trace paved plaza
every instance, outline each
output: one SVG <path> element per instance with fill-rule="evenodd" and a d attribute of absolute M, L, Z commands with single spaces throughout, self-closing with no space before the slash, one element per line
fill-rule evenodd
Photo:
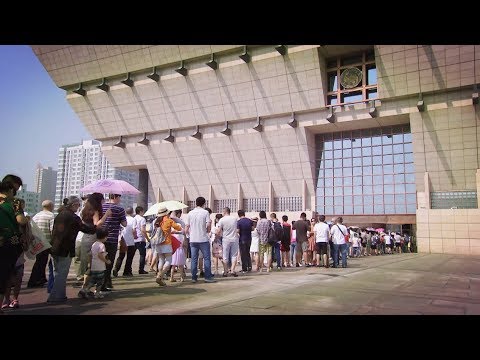
<path fill-rule="evenodd" d="M 361 315 L 480 315 L 480 256 L 433 254 L 397 254 L 353 259 L 349 259 L 348 268 L 287 268 L 269 273 L 251 273 L 234 278 L 216 277 L 218 283 L 204 283 L 202 278 L 195 284 L 191 283 L 189 272 L 186 282 L 167 283 L 167 287 L 160 288 L 154 281 L 154 274 L 114 278 L 114 290 L 103 299 L 85 300 L 77 298 L 78 288 L 74 288 L 74 267 L 71 268 L 67 289 L 68 301 L 63 304 L 46 304 L 47 293 L 45 288 L 26 289 L 32 261 L 27 261 L 24 283 L 20 296 L 20 309 L 5 311 L 7 315 L 172 315 Z M 139 266 L 134 262 L 134 271 Z"/>

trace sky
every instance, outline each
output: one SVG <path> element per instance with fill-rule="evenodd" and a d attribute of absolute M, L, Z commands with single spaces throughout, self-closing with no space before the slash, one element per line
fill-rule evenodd
<path fill-rule="evenodd" d="M 57 164 L 58 149 L 65 144 L 73 144 L 92 138 L 66 100 L 66 92 L 56 86 L 41 63 L 28 45 L 0 45 L 0 123 L 1 127 L 0 156 L 0 178 L 9 173 L 20 176 L 29 191 L 34 191 L 34 177 L 37 164 L 41 163 L 45 168 L 49 166 L 58 171 Z"/>

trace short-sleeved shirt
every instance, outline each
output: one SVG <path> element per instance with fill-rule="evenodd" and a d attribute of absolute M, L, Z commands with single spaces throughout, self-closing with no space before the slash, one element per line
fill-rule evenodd
<path fill-rule="evenodd" d="M 238 219 L 230 215 L 228 215 L 221 218 L 218 224 L 219 224 L 219 228 L 222 229 L 222 240 L 225 241 L 238 241 L 237 230 L 237 225 Z M 250 226 L 250 230 L 251 232 L 251 228 Z"/>
<path fill-rule="evenodd" d="M 348 230 L 344 225 L 340 224 L 336 224 L 334 225 L 333 225 L 330 231 L 331 232 L 332 240 L 333 243 L 338 245 L 345 244 L 345 239 L 344 235 L 345 235 L 349 234 Z"/>
<path fill-rule="evenodd" d="M 243 217 L 237 221 L 237 229 L 239 230 L 240 234 L 239 238 L 239 242 L 245 243 L 247 242 L 251 242 L 252 238 L 252 230 L 253 222 L 250 218 Z"/>
<path fill-rule="evenodd" d="M 270 227 L 270 221 L 265 218 L 261 218 L 258 222 L 256 227 L 259 237 L 260 243 L 262 244 L 266 244 L 268 240 L 268 231 Z"/>
<path fill-rule="evenodd" d="M 135 229 L 137 237 L 138 238 L 134 239 L 135 243 L 140 242 L 145 242 L 146 240 L 143 235 L 142 231 L 141 230 L 144 226 L 146 230 L 146 221 L 144 217 L 138 214 L 134 217 L 133 225 L 131 226 Z"/>
<path fill-rule="evenodd" d="M 102 253 L 106 253 L 106 249 L 104 243 L 103 243 L 99 241 L 95 241 L 92 245 L 91 250 L 92 262 L 91 267 L 91 271 L 102 271 L 106 270 L 106 265 L 98 256 L 98 254 Z"/>
<path fill-rule="evenodd" d="M 108 231 L 107 243 L 113 243 L 117 244 L 119 235 L 120 227 L 121 222 L 126 221 L 126 215 L 125 211 L 121 206 L 111 203 L 105 203 L 101 206 L 104 214 L 109 208 L 112 212 L 112 215 L 108 217 L 105 221 L 104 226 Z"/>
<path fill-rule="evenodd" d="M 310 223 L 309 221 L 300 219 L 296 221 L 294 225 L 294 229 L 296 230 L 296 239 L 298 243 L 305 241 L 307 241 L 307 231 L 310 231 L 311 227 Z"/>
<path fill-rule="evenodd" d="M 121 233 L 124 239 L 127 246 L 134 246 L 135 244 L 135 240 L 133 234 L 133 229 L 134 219 L 131 215 L 126 217 L 127 222 L 127 226 L 123 228 L 122 233 Z"/>
<path fill-rule="evenodd" d="M 200 207 L 197 207 L 188 213 L 186 224 L 189 225 L 189 239 L 191 243 L 198 243 L 205 242 L 209 241 L 209 237 L 207 231 L 207 226 L 211 223 L 210 216 L 207 210 Z"/>
<path fill-rule="evenodd" d="M 162 221 L 161 221 L 160 225 L 162 230 L 165 235 L 165 242 L 161 244 L 164 245 L 171 245 L 172 243 L 171 231 L 172 227 L 175 230 L 179 231 L 182 227 L 173 220 L 167 216 L 166 215 Z"/>
<path fill-rule="evenodd" d="M 318 242 L 328 242 L 330 229 L 328 225 L 329 224 L 327 224 L 323 222 L 318 222 L 320 223 L 315 224 L 314 229 L 315 235 L 316 233 L 316 237 L 315 241 Z"/>
<path fill-rule="evenodd" d="M 36 223 L 45 236 L 48 241 L 51 243 L 54 220 L 54 215 L 51 211 L 42 210 L 35 215 L 32 220 Z"/>

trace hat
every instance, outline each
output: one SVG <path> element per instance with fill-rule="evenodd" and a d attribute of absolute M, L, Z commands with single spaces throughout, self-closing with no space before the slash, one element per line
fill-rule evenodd
<path fill-rule="evenodd" d="M 258 221 L 258 217 L 254 217 L 250 219 L 253 221 Z"/>
<path fill-rule="evenodd" d="M 170 212 L 166 207 L 162 207 L 158 209 L 157 216 L 161 216 L 166 215 Z"/>

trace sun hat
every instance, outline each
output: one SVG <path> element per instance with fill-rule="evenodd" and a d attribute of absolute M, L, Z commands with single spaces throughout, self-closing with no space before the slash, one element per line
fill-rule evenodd
<path fill-rule="evenodd" d="M 157 216 L 163 216 L 168 214 L 169 212 L 169 211 L 166 207 L 162 207 L 158 209 Z"/>

